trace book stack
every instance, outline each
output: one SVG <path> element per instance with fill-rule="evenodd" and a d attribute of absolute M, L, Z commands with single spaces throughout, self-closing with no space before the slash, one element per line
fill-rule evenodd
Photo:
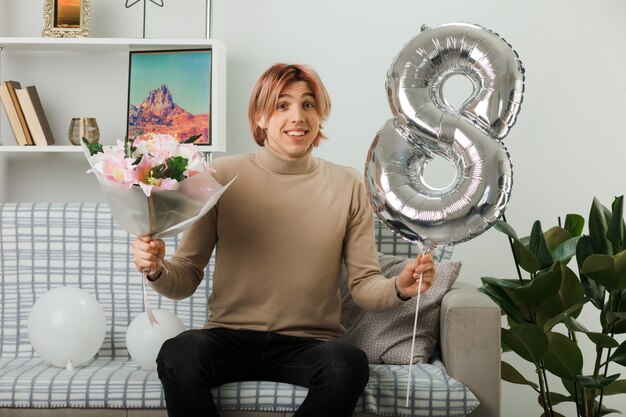
<path fill-rule="evenodd" d="M 0 84 L 0 101 L 4 107 L 10 125 L 18 145 L 26 145 L 47 146 L 54 143 L 54 139 L 39 97 L 37 90 L 35 86 L 29 86 L 22 88 L 20 83 L 16 81 L 7 81 Z"/>

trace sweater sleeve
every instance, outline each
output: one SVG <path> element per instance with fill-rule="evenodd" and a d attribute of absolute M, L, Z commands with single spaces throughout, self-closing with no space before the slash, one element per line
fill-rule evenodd
<path fill-rule="evenodd" d="M 362 178 L 358 175 L 354 179 L 352 198 L 344 242 L 343 252 L 348 275 L 348 287 L 356 304 L 366 310 L 375 311 L 388 310 L 399 305 L 403 302 L 397 296 L 395 285 L 395 279 L 388 279 L 384 277 L 380 269 L 375 243 L 374 233 L 372 225 L 373 219 L 373 213 Z"/>

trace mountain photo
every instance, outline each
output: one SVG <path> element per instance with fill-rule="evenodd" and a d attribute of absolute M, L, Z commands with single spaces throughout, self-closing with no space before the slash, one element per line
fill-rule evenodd
<path fill-rule="evenodd" d="M 127 135 L 131 138 L 141 133 L 169 134 L 183 141 L 192 136 L 200 135 L 194 144 L 211 144 L 210 127 L 210 84 L 211 56 L 209 50 L 184 51 L 151 51 L 131 52 L 129 88 Z"/>

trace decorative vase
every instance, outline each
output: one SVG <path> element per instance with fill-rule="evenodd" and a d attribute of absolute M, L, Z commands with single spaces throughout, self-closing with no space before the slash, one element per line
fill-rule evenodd
<path fill-rule="evenodd" d="M 87 139 L 91 143 L 95 143 L 99 141 L 99 137 L 100 135 L 98 126 L 95 118 L 72 118 L 68 133 L 69 142 L 80 147 L 83 137 Z"/>

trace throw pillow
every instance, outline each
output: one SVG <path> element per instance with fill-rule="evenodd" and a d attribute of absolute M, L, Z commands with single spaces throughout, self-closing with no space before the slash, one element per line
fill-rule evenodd
<path fill-rule="evenodd" d="M 389 311 L 378 312 L 364 311 L 354 303 L 347 287 L 347 273 L 344 265 L 341 276 L 342 316 L 341 322 L 346 330 L 343 340 L 360 348 L 366 353 L 370 363 L 401 364 L 410 364 L 410 359 L 416 301 L 416 297 Z M 439 320 L 441 300 L 457 278 L 461 267 L 461 262 L 446 262 L 436 263 L 436 276 L 433 284 L 427 292 L 421 294 L 413 363 L 427 362 L 435 348 L 439 337 Z M 383 275 L 389 279 L 395 278 L 412 259 L 388 255 L 379 254 L 379 261 Z"/>

